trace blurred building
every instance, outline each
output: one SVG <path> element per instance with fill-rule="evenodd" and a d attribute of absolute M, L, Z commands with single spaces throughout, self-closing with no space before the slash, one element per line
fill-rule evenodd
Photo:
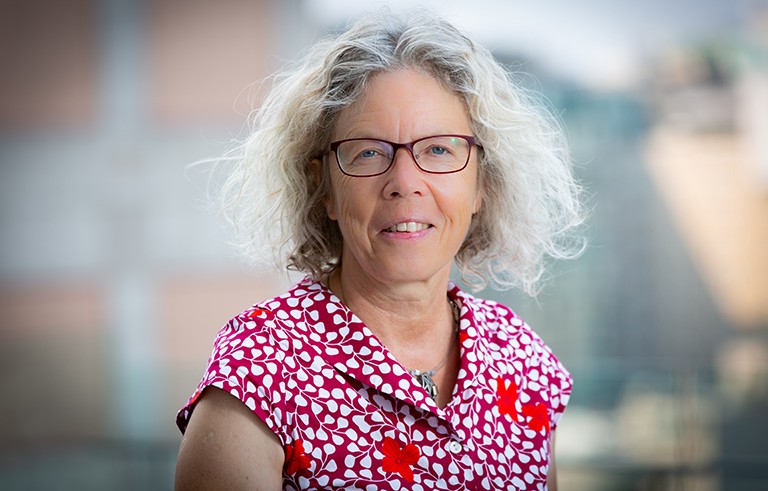
<path fill-rule="evenodd" d="M 11 489 L 95 489 L 159 489 L 169 489 L 179 440 L 173 417 L 199 381 L 216 330 L 227 318 L 259 299 L 279 291 L 287 280 L 275 273 L 251 274 L 233 257 L 220 218 L 203 212 L 207 179 L 205 170 L 186 167 L 199 159 L 218 156 L 240 132 L 247 113 L 263 92 L 254 82 L 264 78 L 317 34 L 302 18 L 298 1 L 229 0 L 223 3 L 165 0 L 139 2 L 118 0 L 10 1 L 0 3 L 0 276 L 0 382 L 5 402 L 0 410 L 0 488 Z"/>
<path fill-rule="evenodd" d="M 715 453 L 710 456 L 717 465 L 721 489 L 763 489 L 768 483 L 768 448 L 765 444 L 768 426 L 761 416 L 768 410 L 768 246 L 768 116 L 768 8 L 753 11 L 739 37 L 709 39 L 702 43 L 685 45 L 664 54 L 651 74 L 650 88 L 657 118 L 648 135 L 647 161 L 650 172 L 709 296 L 728 327 L 717 342 L 711 355 L 712 393 L 708 406 L 715 411 L 717 435 L 719 440 Z"/>

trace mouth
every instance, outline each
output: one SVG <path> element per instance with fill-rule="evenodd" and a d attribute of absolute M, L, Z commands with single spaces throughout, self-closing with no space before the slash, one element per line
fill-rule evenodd
<path fill-rule="evenodd" d="M 403 223 L 398 223 L 384 230 L 385 232 L 398 233 L 413 233 L 422 231 L 433 227 L 433 225 L 425 223 L 415 222 L 401 222 Z"/>

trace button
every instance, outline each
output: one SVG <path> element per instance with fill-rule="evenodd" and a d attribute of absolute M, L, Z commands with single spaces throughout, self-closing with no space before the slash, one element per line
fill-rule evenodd
<path fill-rule="evenodd" d="M 448 449 L 451 453 L 456 454 L 457 454 L 462 451 L 463 448 L 460 442 L 453 440 L 448 445 Z"/>

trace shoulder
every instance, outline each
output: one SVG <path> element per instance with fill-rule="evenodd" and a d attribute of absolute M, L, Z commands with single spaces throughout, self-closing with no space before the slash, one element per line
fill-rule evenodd
<path fill-rule="evenodd" d="M 319 319 L 322 312 L 327 315 L 331 294 L 323 285 L 308 278 L 306 278 L 281 295 L 257 303 L 229 319 L 217 334 L 215 344 L 219 346 L 227 344 L 238 345 L 245 343 L 250 346 L 252 342 L 246 342 L 249 338 L 257 345 L 273 345 L 277 348 L 283 347 L 288 350 L 288 340 L 292 337 L 308 335 L 310 323 Z"/>
<path fill-rule="evenodd" d="M 275 433 L 284 425 L 279 408 L 285 404 L 285 395 L 291 374 L 303 366 L 310 366 L 322 349 L 312 335 L 312 327 L 322 315 L 328 316 L 329 293 L 321 284 L 305 279 L 283 294 L 256 304 L 229 319 L 217 333 L 204 375 L 195 392 L 178 415 L 177 423 L 183 432 L 199 397 L 207 387 L 212 386 L 231 394 L 262 419 Z"/>
<path fill-rule="evenodd" d="M 559 379 L 570 379 L 570 374 L 565 368 L 539 334 L 521 317 L 509 307 L 497 301 L 478 298 L 457 289 L 456 295 L 459 300 L 468 310 L 470 321 L 467 326 L 475 329 L 477 338 L 492 355 L 493 359 L 506 359 L 521 363 L 521 367 L 528 369 L 539 366 L 545 367 L 546 371 L 554 374 Z"/>
<path fill-rule="evenodd" d="M 540 336 L 520 317 L 510 308 L 496 301 L 479 299 L 467 294 L 462 293 L 461 298 L 468 311 L 469 322 L 466 327 L 475 329 L 478 349 L 494 373 L 498 373 L 499 380 L 508 378 L 526 399 L 528 403 L 521 406 L 521 411 L 536 411 L 538 402 L 548 409 L 550 428 L 554 429 L 563 413 L 569 400 L 573 385 L 573 379 L 570 373 Z"/>
<path fill-rule="evenodd" d="M 322 285 L 307 278 L 302 281 L 283 294 L 256 304 L 230 319 L 217 334 L 212 357 L 220 360 L 219 367 L 229 365 L 243 372 L 247 369 L 258 372 L 264 371 L 275 380 L 281 376 L 285 364 L 293 365 L 292 361 L 308 363 L 321 347 L 315 334 L 319 325 L 332 318 L 335 305 L 331 300 L 332 294 Z"/>
<path fill-rule="evenodd" d="M 479 298 L 455 288 L 454 293 L 461 305 L 470 315 L 470 327 L 476 328 L 478 337 L 495 343 L 508 344 L 508 340 L 512 337 L 523 336 L 529 336 L 533 331 L 514 311 L 505 305 L 493 300 Z"/>

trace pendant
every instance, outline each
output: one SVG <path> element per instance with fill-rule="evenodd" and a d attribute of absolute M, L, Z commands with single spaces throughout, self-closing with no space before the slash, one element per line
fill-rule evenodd
<path fill-rule="evenodd" d="M 432 399 L 436 401 L 437 396 L 438 392 L 438 388 L 431 376 L 432 374 L 429 372 L 423 372 L 413 371 L 416 373 L 411 373 L 425 390 Z"/>

